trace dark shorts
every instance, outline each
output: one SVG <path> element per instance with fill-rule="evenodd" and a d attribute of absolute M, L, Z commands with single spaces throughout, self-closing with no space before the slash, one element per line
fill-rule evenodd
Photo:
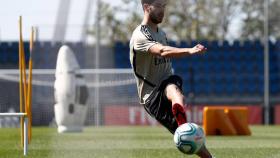
<path fill-rule="evenodd" d="M 145 110 L 160 123 L 165 127 L 173 134 L 174 134 L 176 129 L 177 129 L 178 125 L 174 116 L 172 112 L 172 103 L 168 100 L 166 95 L 165 92 L 166 87 L 170 84 L 174 84 L 178 86 L 181 90 L 182 91 L 182 78 L 176 75 L 172 75 L 161 83 L 159 87 L 157 87 L 154 93 L 153 93 L 150 101 L 144 105 Z"/>

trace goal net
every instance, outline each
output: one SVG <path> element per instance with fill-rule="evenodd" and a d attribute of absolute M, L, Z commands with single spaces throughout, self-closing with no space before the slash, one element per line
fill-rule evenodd
<path fill-rule="evenodd" d="M 89 94 L 87 102 L 88 107 L 85 125 L 126 125 L 149 124 L 151 122 L 144 110 L 144 108 L 139 105 L 135 78 L 131 69 L 83 69 L 76 73 L 84 77 Z M 54 115 L 55 96 L 54 91 L 55 73 L 55 69 L 33 69 L 32 94 L 32 101 L 33 125 L 51 125 L 55 123 Z M 19 111 L 19 70 L 3 69 L 0 72 L 0 112 L 8 112 L 12 111 L 17 112 Z M 2 121 L 0 124 L 8 123 L 6 121 Z"/>

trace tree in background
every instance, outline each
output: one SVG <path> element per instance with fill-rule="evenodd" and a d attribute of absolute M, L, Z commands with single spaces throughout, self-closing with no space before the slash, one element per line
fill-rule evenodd
<path fill-rule="evenodd" d="M 262 0 L 242 0 L 240 5 L 242 8 L 243 17 L 242 20 L 243 23 L 242 28 L 242 33 L 240 39 L 245 40 L 258 40 L 263 38 L 264 31 L 264 27 L 263 29 L 265 15 L 264 14 L 264 1 Z M 280 5 L 280 1 L 276 0 L 269 0 L 269 21 L 268 19 L 269 25 L 269 33 L 270 39 L 274 40 L 279 39 L 280 35 L 280 21 L 279 17 L 280 11 L 279 9 Z"/>
<path fill-rule="evenodd" d="M 270 34 L 270 38 L 274 40 L 279 40 L 280 38 L 280 16 L 279 18 L 280 12 L 280 1 L 278 0 L 271 0 L 271 2 L 269 6 L 270 10 L 269 15 L 269 25 L 270 31 L 269 29 L 270 33 L 268 34 Z"/>
<path fill-rule="evenodd" d="M 246 39 L 252 40 L 259 39 L 263 36 L 264 16 L 264 9 L 263 0 L 242 0 L 240 4 L 243 16 L 242 17 L 242 28 L 241 39 L 244 40 L 248 40 Z"/>
<path fill-rule="evenodd" d="M 170 3 L 167 9 L 167 19 L 165 24 L 163 24 L 166 29 L 173 35 L 172 39 L 179 40 L 224 40 L 229 30 L 229 26 L 231 22 L 236 15 L 237 14 L 238 6 L 237 0 L 189 0 L 187 1 L 177 1 Z"/>
<path fill-rule="evenodd" d="M 104 2 L 101 1 L 101 5 L 100 3 L 101 9 L 100 21 L 101 29 L 101 43 L 106 44 L 111 46 L 117 41 L 127 42 L 129 40 L 134 29 L 140 23 L 142 19 L 141 13 L 141 9 L 139 12 L 139 9 L 135 9 L 135 8 L 139 8 L 138 0 L 122 0 L 122 3 L 118 6 L 112 6 L 108 3 Z M 95 29 L 94 27 L 87 32 L 91 35 L 95 37 Z"/>
<path fill-rule="evenodd" d="M 263 21 L 264 17 L 263 0 L 182 0 L 177 1 L 170 1 L 166 10 L 166 14 L 165 19 L 161 26 L 167 33 L 169 39 L 174 41 L 207 40 L 252 40 L 261 39 L 263 36 Z M 101 35 L 103 43 L 110 44 L 114 43 L 116 41 L 127 41 L 129 40 L 134 29 L 141 23 L 143 12 L 140 0 L 124 0 L 117 6 L 112 6 L 108 3 L 102 2 L 101 7 Z M 271 34 L 274 39 L 278 39 L 280 35 L 279 14 L 280 1 L 274 0 L 270 0 L 270 5 L 269 24 Z M 88 32 L 94 35 L 94 28 Z M 236 30 L 237 27 L 237 31 L 232 31 L 232 27 Z M 234 36 L 230 36 L 230 34 L 234 34 Z"/>

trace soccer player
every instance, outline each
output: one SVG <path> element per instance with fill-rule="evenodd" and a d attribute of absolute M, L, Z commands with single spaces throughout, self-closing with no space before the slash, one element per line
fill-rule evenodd
<path fill-rule="evenodd" d="M 199 53 L 203 53 L 207 50 L 205 47 L 199 44 L 191 48 L 177 48 L 168 46 L 166 35 L 158 26 L 162 21 L 164 17 L 165 8 L 167 4 L 167 0 L 141 0 L 142 5 L 144 12 L 144 17 L 142 23 L 134 31 L 130 41 L 130 60 L 137 82 L 137 86 L 140 102 L 148 113 L 157 120 L 173 134 L 179 125 L 186 123 L 186 117 L 184 105 L 184 96 L 182 92 L 182 79 L 178 76 L 173 74 L 170 58 L 181 57 Z M 202 158 L 211 158 L 212 156 L 204 145 L 201 150 L 196 154 Z"/>

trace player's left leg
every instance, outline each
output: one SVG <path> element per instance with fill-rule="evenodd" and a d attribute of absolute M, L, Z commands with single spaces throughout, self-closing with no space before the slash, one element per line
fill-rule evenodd
<path fill-rule="evenodd" d="M 197 154 L 200 158 L 214 158 L 210 153 L 206 147 L 207 146 L 203 145 L 200 150 Z"/>

